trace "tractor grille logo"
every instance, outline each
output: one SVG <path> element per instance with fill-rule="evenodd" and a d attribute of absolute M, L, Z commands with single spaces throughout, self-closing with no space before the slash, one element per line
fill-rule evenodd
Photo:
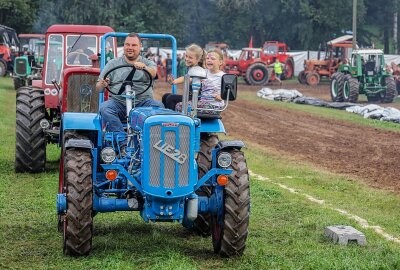
<path fill-rule="evenodd" d="M 175 127 L 179 126 L 179 123 L 169 122 L 167 123 L 162 123 L 162 126 L 165 127 Z"/>
<path fill-rule="evenodd" d="M 162 143 L 162 140 L 160 140 L 155 144 L 154 143 L 153 147 L 158 150 L 162 153 L 174 160 L 180 164 L 184 164 L 187 158 L 187 155 L 184 154 L 180 151 L 176 149 L 171 145 L 167 143 Z"/>

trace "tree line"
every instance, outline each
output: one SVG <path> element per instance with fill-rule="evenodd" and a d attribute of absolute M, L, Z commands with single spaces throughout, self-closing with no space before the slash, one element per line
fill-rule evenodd
<path fill-rule="evenodd" d="M 19 33 L 44 33 L 51 24 L 94 24 L 109 25 L 119 32 L 162 33 L 174 35 L 178 42 L 178 46 L 184 46 L 190 43 L 197 43 L 203 46 L 210 41 L 219 42 L 224 42 L 237 49 L 247 46 L 252 35 L 254 47 L 260 47 L 265 40 L 277 40 L 286 42 L 294 50 L 317 49 L 320 44 L 339 36 L 352 30 L 352 15 L 353 1 L 349 0 L 328 1 L 324 0 L 170 0 L 157 1 L 151 0 L 94 0 L 90 1 L 72 0 L 68 1 L 60 0 L 0 0 L 0 23 L 14 28 Z M 357 0 L 357 39 L 359 45 L 364 46 L 374 45 L 384 49 L 386 53 L 398 53 L 397 16 L 400 7 L 399 0 L 387 0 L 383 1 L 369 0 Z"/>

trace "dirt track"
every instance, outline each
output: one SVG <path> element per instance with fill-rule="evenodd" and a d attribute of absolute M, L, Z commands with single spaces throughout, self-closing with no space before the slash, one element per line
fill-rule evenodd
<path fill-rule="evenodd" d="M 279 109 L 256 104 L 252 102 L 241 100 L 240 98 L 230 105 L 227 111 L 223 113 L 223 121 L 229 135 L 247 142 L 252 142 L 262 145 L 299 160 L 303 160 L 312 164 L 330 171 L 347 175 L 357 178 L 367 180 L 371 186 L 388 189 L 400 192 L 400 141 L 400 133 L 371 128 L 344 121 L 326 119 L 313 115 L 292 110 Z M 307 96 L 312 96 L 330 101 L 329 88 L 327 84 L 314 88 L 307 86 L 302 86 L 296 83 L 284 82 L 282 88 L 291 89 L 297 89 Z M 255 94 L 261 88 L 239 84 L 239 92 L 250 91 Z M 399 104 L 390 104 L 390 106 L 399 108 Z M 164 89 L 162 84 L 158 85 Z M 273 88 L 277 86 L 267 86 Z"/>

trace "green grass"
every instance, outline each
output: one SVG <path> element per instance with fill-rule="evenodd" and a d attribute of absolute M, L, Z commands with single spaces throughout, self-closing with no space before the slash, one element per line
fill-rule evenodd
<path fill-rule="evenodd" d="M 395 123 L 391 122 L 386 122 L 373 119 L 365 119 L 361 116 L 357 114 L 350 113 L 343 110 L 332 109 L 300 104 L 276 101 L 271 101 L 257 97 L 255 93 L 247 92 L 242 92 L 238 98 L 265 105 L 268 104 L 269 107 L 282 108 L 304 112 L 319 116 L 320 117 L 333 119 L 353 122 L 353 123 L 366 126 L 400 132 L 400 124 Z M 396 98 L 395 102 L 400 102 L 400 98 Z"/>
<path fill-rule="evenodd" d="M 57 232 L 55 202 L 58 184 L 57 157 L 60 151 L 54 146 L 48 147 L 50 166 L 44 174 L 15 174 L 13 170 L 15 150 L 15 92 L 12 88 L 11 80 L 0 78 L 0 170 L 2 177 L 0 184 L 0 269 L 272 269 L 400 269 L 400 245 L 386 240 L 370 229 L 364 229 L 355 221 L 338 213 L 332 208 L 340 208 L 366 219 L 373 225 L 380 225 L 390 234 L 400 238 L 399 211 L 400 196 L 386 191 L 375 190 L 357 182 L 326 171 L 322 171 L 294 160 L 288 160 L 259 146 L 251 145 L 245 151 L 249 167 L 254 173 L 268 177 L 273 182 L 263 181 L 251 176 L 251 189 L 252 203 L 251 207 L 250 232 L 245 253 L 241 258 L 221 259 L 213 254 L 210 239 L 197 236 L 177 224 L 144 223 L 137 213 L 118 212 L 97 215 L 95 219 L 95 232 L 92 255 L 82 258 L 71 258 L 62 256 L 62 236 Z M 369 243 L 363 247 L 352 244 L 345 246 L 336 245 L 323 236 L 323 227 L 338 224 L 350 225 L 364 232 Z M 306 199 L 301 192 L 326 201 L 326 205 L 319 205 Z M 294 194 L 278 186 L 278 182 L 298 190 L 300 194 Z"/>

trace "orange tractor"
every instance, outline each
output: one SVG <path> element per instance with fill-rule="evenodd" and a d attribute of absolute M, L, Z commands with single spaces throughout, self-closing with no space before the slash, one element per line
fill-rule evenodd
<path fill-rule="evenodd" d="M 305 60 L 304 65 L 304 70 L 299 73 L 298 77 L 298 81 L 302 84 L 307 84 L 313 86 L 318 85 L 322 76 L 330 79 L 333 74 L 337 71 L 340 64 L 347 63 L 349 55 L 351 55 L 352 45 L 352 35 L 346 35 L 330 41 L 327 44 L 325 52 L 325 56 L 323 60 L 320 59 L 320 53 L 318 53 L 318 59 L 313 59 Z"/>
<path fill-rule="evenodd" d="M 225 60 L 225 73 L 234 74 L 242 77 L 247 84 L 254 85 L 264 85 L 269 81 L 274 79 L 273 71 L 268 67 L 274 63 L 276 58 L 285 65 L 285 69 L 281 79 L 292 79 L 294 72 L 294 60 L 287 52 L 288 48 L 286 44 L 276 41 L 268 41 L 264 43 L 263 48 L 243 48 L 240 56 L 238 60 L 229 59 Z"/>

